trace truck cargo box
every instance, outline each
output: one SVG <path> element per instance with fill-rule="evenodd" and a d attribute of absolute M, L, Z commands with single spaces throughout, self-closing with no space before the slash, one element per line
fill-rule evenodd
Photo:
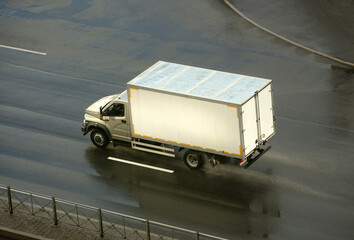
<path fill-rule="evenodd" d="M 160 61 L 127 83 L 130 107 L 132 134 L 134 138 L 152 140 L 168 144 L 242 159 L 252 154 L 257 147 L 271 138 L 275 132 L 273 115 L 272 86 L 272 80 L 212 70 L 172 63 Z"/>

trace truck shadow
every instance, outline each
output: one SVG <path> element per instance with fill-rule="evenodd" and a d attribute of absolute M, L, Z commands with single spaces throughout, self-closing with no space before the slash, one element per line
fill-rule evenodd
<path fill-rule="evenodd" d="M 127 190 L 121 194 L 128 194 L 136 200 L 144 211 L 149 213 L 147 218 L 172 224 L 189 229 L 193 228 L 197 229 L 202 226 L 212 230 L 208 232 L 225 237 L 225 232 L 233 233 L 228 238 L 241 237 L 257 237 L 266 238 L 275 230 L 277 220 L 281 215 L 277 205 L 277 195 L 267 180 L 271 175 L 271 171 L 265 174 L 243 169 L 233 165 L 232 161 L 227 161 L 212 168 L 207 162 L 201 170 L 189 170 L 182 161 L 171 158 L 134 150 L 126 146 L 118 146 L 105 149 L 100 149 L 93 147 L 88 148 L 85 155 L 92 168 L 97 172 L 108 187 L 120 186 L 124 185 Z M 174 170 L 173 174 L 148 169 L 108 160 L 110 156 L 122 159 Z M 189 222 L 195 222 L 195 226 L 183 225 Z"/>

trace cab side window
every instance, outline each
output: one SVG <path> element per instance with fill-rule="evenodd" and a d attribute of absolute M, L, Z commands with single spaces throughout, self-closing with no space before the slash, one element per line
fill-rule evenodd
<path fill-rule="evenodd" d="M 116 103 L 112 104 L 107 110 L 107 114 L 105 115 L 109 116 L 124 117 L 125 113 L 124 115 L 124 104 L 119 103 Z"/>

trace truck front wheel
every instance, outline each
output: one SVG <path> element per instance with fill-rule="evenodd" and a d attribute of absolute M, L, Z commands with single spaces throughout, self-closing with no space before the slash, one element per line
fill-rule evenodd
<path fill-rule="evenodd" d="M 98 147 L 103 148 L 107 146 L 109 142 L 108 138 L 104 131 L 99 129 L 93 129 L 90 136 L 91 136 L 91 140 L 94 145 Z"/>
<path fill-rule="evenodd" d="M 189 150 L 184 154 L 183 158 L 186 165 L 191 169 L 198 169 L 203 165 L 203 161 L 199 153 L 195 151 L 191 150 Z"/>

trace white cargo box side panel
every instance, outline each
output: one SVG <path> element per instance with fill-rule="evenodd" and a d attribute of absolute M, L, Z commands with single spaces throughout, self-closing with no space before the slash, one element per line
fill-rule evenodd
<path fill-rule="evenodd" d="M 258 133 L 257 126 L 256 102 L 256 101 L 254 96 L 252 98 L 248 100 L 245 104 L 242 105 L 242 113 L 243 133 L 245 149 L 245 154 L 246 156 L 254 150 L 257 146 Z"/>
<path fill-rule="evenodd" d="M 260 117 L 260 128 L 261 132 L 260 136 L 261 140 L 266 140 L 276 133 L 274 131 L 274 120 L 273 115 L 274 115 L 273 111 L 272 92 L 271 84 L 270 84 L 260 92 L 258 94 Z"/>
<path fill-rule="evenodd" d="M 239 128 L 238 107 L 189 97 L 174 94 L 158 92 L 153 90 L 129 87 L 133 134 L 136 137 L 144 137 L 192 147 L 231 154 L 241 157 L 241 140 Z"/>

